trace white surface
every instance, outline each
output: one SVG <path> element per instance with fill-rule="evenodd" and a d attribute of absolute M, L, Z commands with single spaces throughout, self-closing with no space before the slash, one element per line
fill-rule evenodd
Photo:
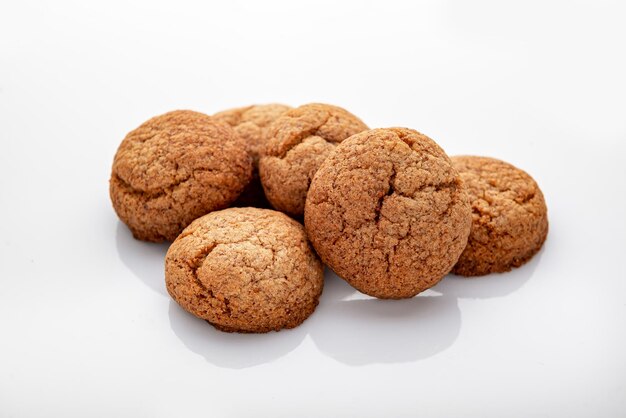
<path fill-rule="evenodd" d="M 626 415 L 626 312 L 624 158 L 626 135 L 626 31 L 624 2 L 461 2 L 283 2 L 117 3 L 3 1 L 0 6 L 0 360 L 0 417 L 153 416 L 305 416 L 598 417 Z M 425 294 L 408 301 L 379 301 L 362 297 L 337 278 L 329 277 L 319 308 L 299 329 L 264 335 L 225 335 L 180 310 L 164 292 L 162 265 L 166 246 L 135 242 L 110 207 L 107 184 L 113 155 L 124 134 L 151 116 L 181 107 L 212 113 L 233 106 L 274 101 L 297 105 L 316 100 L 341 105 L 374 127 L 398 125 L 416 128 L 437 140 L 448 152 L 493 155 L 530 171 L 542 187 L 549 207 L 550 234 L 543 251 L 529 264 L 509 274 L 466 280 L 450 277 Z"/>

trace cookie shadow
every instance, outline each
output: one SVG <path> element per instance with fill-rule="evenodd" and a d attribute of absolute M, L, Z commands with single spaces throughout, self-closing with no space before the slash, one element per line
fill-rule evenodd
<path fill-rule="evenodd" d="M 154 243 L 137 240 L 133 237 L 131 232 L 122 222 L 118 221 L 116 233 L 116 245 L 118 254 L 120 259 L 136 277 L 137 277 L 147 286 L 154 291 L 163 295 L 168 296 L 165 288 L 164 269 L 164 262 L 166 253 L 169 247 L 170 243 Z"/>
<path fill-rule="evenodd" d="M 448 296 L 457 298 L 480 299 L 502 297 L 510 294 L 516 291 L 522 287 L 530 280 L 541 261 L 545 246 L 531 259 L 523 266 L 504 273 L 493 273 L 485 276 L 471 277 L 464 277 L 451 274 L 447 276 L 432 289 Z"/>
<path fill-rule="evenodd" d="M 221 368 L 243 369 L 270 362 L 284 356 L 299 346 L 308 334 L 322 353 L 343 363 L 356 366 L 374 363 L 397 363 L 414 361 L 432 356 L 450 347 L 459 335 L 462 318 L 455 298 L 444 295 L 428 295 L 406 300 L 392 301 L 373 299 L 353 299 L 363 296 L 327 269 L 325 280 L 325 287 L 318 308 L 303 324 L 294 329 L 262 334 L 249 334 L 227 333 L 217 330 L 206 322 L 188 313 L 171 299 L 169 307 L 169 317 L 171 329 L 187 348 L 201 356 L 207 361 Z"/>
<path fill-rule="evenodd" d="M 404 300 L 355 299 L 345 300 L 346 293 L 351 295 L 355 291 L 330 271 L 326 281 L 326 296 L 322 301 L 315 316 L 311 318 L 310 335 L 321 352 L 345 364 L 356 366 L 375 363 L 395 363 L 410 362 L 427 358 L 443 351 L 454 343 L 459 334 L 461 325 L 461 315 L 456 299 L 447 295 L 435 295 L 430 292 L 426 295 Z"/>
<path fill-rule="evenodd" d="M 298 347 L 307 334 L 304 324 L 294 329 L 262 334 L 251 334 L 229 333 L 219 331 L 205 321 L 194 316 L 185 311 L 174 301 L 170 299 L 169 312 L 170 328 L 189 350 L 203 357 L 209 362 L 219 367 L 237 369 L 242 369 L 270 362 L 283 356 Z"/>

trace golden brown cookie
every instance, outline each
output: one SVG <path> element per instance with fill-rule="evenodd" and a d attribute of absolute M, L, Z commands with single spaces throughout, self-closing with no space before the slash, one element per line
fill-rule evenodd
<path fill-rule="evenodd" d="M 137 239 L 156 242 L 174 239 L 194 219 L 211 211 L 227 207 L 238 197 L 252 176 L 252 160 L 244 140 L 237 135 L 231 127 L 204 114 L 180 109 L 152 118 L 128 134 L 121 143 L 114 158 L 110 183 L 110 195 L 115 211 Z"/>
<path fill-rule="evenodd" d="M 301 323 L 315 310 L 323 287 L 323 266 L 311 248 L 302 225 L 283 214 L 272 210 L 253 208 L 230 208 L 208 214 L 196 220 L 174 241 L 167 252 L 165 269 L 167 290 L 174 300 L 189 312 L 208 321 L 219 329 L 226 331 L 249 332 L 265 332 L 295 327 Z"/>
<path fill-rule="evenodd" d="M 371 296 L 394 299 L 411 297 L 436 284 L 453 267 L 466 244 L 471 224 L 471 212 L 467 196 L 459 176 L 447 155 L 433 140 L 414 130 L 404 128 L 372 129 L 353 136 L 341 143 L 322 165 L 313 179 L 306 201 L 305 224 L 310 240 L 324 263 L 358 290 Z"/>
<path fill-rule="evenodd" d="M 339 143 L 350 136 L 368 129 L 362 121 L 342 108 L 324 104 L 307 104 L 286 112 L 268 127 L 266 148 L 260 159 L 259 169 L 261 180 L 266 196 L 273 207 L 294 216 L 299 216 L 303 214 L 306 195 L 312 178 L 321 164 L 335 147 Z"/>
<path fill-rule="evenodd" d="M 229 124 L 247 143 L 251 152 L 254 162 L 254 169 L 253 178 L 233 205 L 241 207 L 252 206 L 269 208 L 270 206 L 263 191 L 258 173 L 258 161 L 262 150 L 264 149 L 266 136 L 265 131 L 270 124 L 281 115 L 292 107 L 280 104 L 266 104 L 264 105 L 255 105 L 231 109 L 220 112 L 213 115 L 215 119 Z"/>
<path fill-rule="evenodd" d="M 472 225 L 468 244 L 451 272 L 465 276 L 477 276 L 497 272 L 503 272 L 522 265 L 538 252 L 547 237 L 548 229 L 547 209 L 543 195 L 536 182 L 525 172 L 505 162 L 493 158 L 470 156 L 454 156 L 451 161 L 460 174 L 470 197 L 472 212 Z"/>

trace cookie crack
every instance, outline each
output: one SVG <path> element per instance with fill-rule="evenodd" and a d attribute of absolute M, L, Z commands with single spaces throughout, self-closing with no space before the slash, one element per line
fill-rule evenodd
<path fill-rule="evenodd" d="M 284 143 L 285 147 L 278 152 L 274 155 L 269 155 L 280 159 L 284 159 L 290 151 L 298 145 L 302 143 L 306 139 L 313 136 L 317 136 L 327 142 L 331 142 L 325 138 L 321 136 L 317 135 L 320 129 L 326 125 L 332 116 L 328 112 L 323 122 L 316 126 L 312 128 L 303 131 L 294 136 Z"/>
<path fill-rule="evenodd" d="M 385 253 L 386 269 L 386 273 L 389 274 L 392 264 L 391 259 L 396 253 L 397 248 L 401 241 L 407 237 L 405 236 L 404 238 L 398 239 L 396 243 L 392 245 L 392 247 Z"/>
<path fill-rule="evenodd" d="M 245 243 L 251 243 L 262 248 L 267 249 L 271 252 L 271 259 L 266 267 L 269 268 L 275 264 L 277 258 L 275 249 L 271 245 L 263 241 L 255 242 L 252 235 L 238 241 L 218 242 L 207 246 L 197 253 L 195 257 L 186 263 L 191 272 L 194 281 L 210 298 L 218 301 L 224 304 L 223 311 L 229 315 L 231 314 L 230 301 L 232 297 L 237 298 L 250 286 L 258 283 L 264 280 L 271 280 L 269 279 L 263 279 L 251 280 L 242 285 L 238 293 L 229 298 L 222 295 L 215 295 L 213 291 L 205 286 L 200 280 L 198 276 L 197 271 L 202 265 L 206 259 L 215 248 L 220 245 L 233 245 Z M 258 272 L 260 269 L 256 268 L 244 262 L 245 267 Z M 194 232 L 189 232 L 184 236 L 192 235 Z"/>
<path fill-rule="evenodd" d="M 204 248 L 191 260 L 186 263 L 191 270 L 192 276 L 199 287 L 203 290 L 210 294 L 211 297 L 214 297 L 212 291 L 205 286 L 198 278 L 197 271 L 202 265 L 208 256 L 218 244 L 214 243 Z"/>
<path fill-rule="evenodd" d="M 396 191 L 396 193 L 402 196 L 415 200 L 418 198 L 416 194 L 424 192 L 428 189 L 434 189 L 432 190 L 427 190 L 430 192 L 440 192 L 448 189 L 452 189 L 456 190 L 457 184 L 458 183 L 454 180 L 438 183 L 429 183 L 421 185 L 413 194 L 406 193 L 399 190 Z"/>
<path fill-rule="evenodd" d="M 516 198 L 512 200 L 520 206 L 525 206 L 535 197 L 536 193 L 534 190 L 532 192 L 525 195 L 520 198 Z"/>
<path fill-rule="evenodd" d="M 397 168 L 393 165 L 388 180 L 387 188 L 384 194 L 380 195 L 375 206 L 373 221 L 377 230 L 377 234 L 382 232 L 380 224 L 383 219 L 387 219 L 382 212 L 382 210 L 385 200 L 392 196 L 398 196 L 415 201 L 419 199 L 418 194 L 425 191 L 428 188 L 433 188 L 435 192 L 440 192 L 448 189 L 452 195 L 458 194 L 458 183 L 455 179 L 438 183 L 430 183 L 422 185 L 413 193 L 406 193 L 396 187 Z M 341 222 L 341 227 L 337 235 L 331 239 L 331 245 L 335 245 L 341 238 L 344 232 L 353 236 L 360 230 L 367 227 L 367 222 L 355 228 L 346 226 L 345 215 L 342 205 L 338 204 L 333 196 L 330 193 L 326 198 L 315 204 L 328 203 L 339 213 L 339 219 Z M 442 219 L 449 215 L 457 201 L 453 196 L 448 203 L 443 211 L 439 214 L 439 218 Z M 404 236 L 397 238 L 399 242 L 394 245 L 392 249 L 394 253 L 401 240 L 408 238 L 409 234 L 408 232 Z"/>
<path fill-rule="evenodd" d="M 170 194 L 188 181 L 192 180 L 198 172 L 215 172 L 220 170 L 209 168 L 197 168 L 192 170 L 190 174 L 186 175 L 180 179 L 169 185 L 158 190 L 151 191 L 147 191 L 136 188 L 126 181 L 115 172 L 114 176 L 117 182 L 121 185 L 125 192 L 125 193 L 143 197 L 146 200 L 153 200 Z"/>
<path fill-rule="evenodd" d="M 124 180 L 118 174 L 114 174 L 115 179 L 122 187 L 126 193 L 143 197 L 146 200 L 150 200 L 158 198 L 164 196 L 185 182 L 191 180 L 191 175 L 185 177 L 181 180 L 165 188 L 159 190 L 153 191 L 147 191 L 138 189 L 134 187 Z"/>
<path fill-rule="evenodd" d="M 190 261 L 186 262 L 187 265 L 191 272 L 193 280 L 206 295 L 200 294 L 199 297 L 203 298 L 207 297 L 213 301 L 221 302 L 223 313 L 231 317 L 232 312 L 229 298 L 220 295 L 216 296 L 213 291 L 205 286 L 199 278 L 197 272 L 211 252 L 217 247 L 218 243 L 214 243 L 205 247 Z"/>
<path fill-rule="evenodd" d="M 413 146 L 417 142 L 411 142 L 408 138 L 408 134 L 405 132 L 400 130 L 398 131 L 394 130 L 393 132 L 398 139 L 406 144 L 411 150 L 413 152 L 419 155 L 425 154 L 437 160 L 445 160 L 445 157 L 429 149 L 419 150 L 414 149 Z M 419 133 L 421 136 L 426 136 L 420 133 Z M 423 163 L 423 159 L 422 160 Z"/>
<path fill-rule="evenodd" d="M 387 187 L 387 191 L 379 197 L 376 205 L 375 210 L 374 222 L 378 227 L 381 216 L 382 206 L 386 198 L 393 195 L 395 192 L 395 188 L 394 184 L 397 173 L 394 165 L 392 165 L 392 169 L 389 178 Z"/>

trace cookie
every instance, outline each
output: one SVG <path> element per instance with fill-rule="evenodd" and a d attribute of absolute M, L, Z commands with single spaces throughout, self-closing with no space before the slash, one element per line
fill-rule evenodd
<path fill-rule="evenodd" d="M 531 176 L 510 164 L 493 158 L 470 156 L 454 156 L 451 161 L 461 175 L 471 200 L 472 214 L 472 225 L 468 243 L 452 271 L 455 274 L 465 276 L 478 276 L 496 272 L 505 272 L 522 265 L 532 258 L 542 246 L 547 236 L 548 228 L 547 209 L 543 194 Z"/>
<path fill-rule="evenodd" d="M 295 327 L 304 321 L 316 308 L 323 285 L 323 266 L 309 244 L 303 226 L 286 215 L 276 211 L 256 208 L 231 208 L 208 214 L 194 221 L 172 244 L 167 252 L 165 266 L 166 286 L 170 295 L 182 308 L 212 324 L 220 330 L 242 332 L 265 332 Z"/>
<path fill-rule="evenodd" d="M 314 247 L 324 263 L 359 291 L 375 297 L 395 299 L 411 297 L 431 287 L 441 280 L 452 268 L 466 245 L 471 223 L 471 212 L 468 198 L 459 176 L 445 152 L 430 138 L 414 130 L 404 128 L 372 129 L 353 136 L 342 142 L 323 163 L 313 179 L 307 198 L 304 217 L 307 232 Z"/>
<path fill-rule="evenodd" d="M 280 104 L 266 104 L 264 105 L 255 105 L 231 109 L 220 112 L 213 115 L 215 119 L 229 124 L 248 144 L 254 163 L 254 167 L 253 178 L 232 206 L 242 207 L 251 206 L 269 208 L 269 203 L 265 197 L 258 174 L 258 162 L 260 154 L 265 144 L 265 132 L 268 126 L 281 115 L 292 107 Z"/>
<path fill-rule="evenodd" d="M 324 104 L 307 104 L 286 112 L 268 127 L 266 148 L 261 156 L 259 167 L 261 181 L 267 198 L 274 208 L 297 217 L 303 214 L 305 201 L 310 182 L 318 168 L 338 143 L 352 135 L 368 129 L 362 121 L 342 108 Z"/>
<path fill-rule="evenodd" d="M 231 127 L 204 114 L 180 109 L 152 118 L 128 134 L 121 143 L 114 158 L 110 183 L 110 196 L 115 210 L 120 218 L 131 230 L 135 238 L 148 241 L 172 241 L 193 220 L 211 211 L 227 207 L 238 197 L 252 177 L 252 160 L 245 142 Z"/>

